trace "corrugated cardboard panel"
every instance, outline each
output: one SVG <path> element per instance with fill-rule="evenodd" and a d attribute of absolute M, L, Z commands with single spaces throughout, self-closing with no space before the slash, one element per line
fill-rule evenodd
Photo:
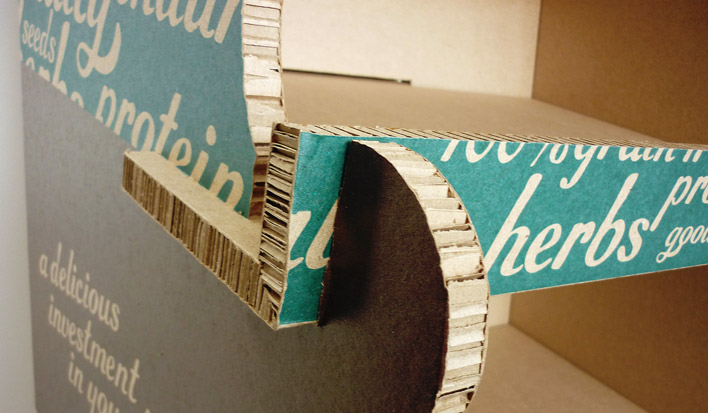
<path fill-rule="evenodd" d="M 708 119 L 705 114 L 708 91 L 708 3 L 687 1 L 669 2 L 610 1 L 578 2 L 548 0 L 543 2 L 533 97 L 667 140 L 705 143 L 708 136 Z M 708 330 L 706 326 L 708 303 L 708 271 L 705 267 L 521 294 L 513 298 L 511 323 L 650 411 L 698 411 L 708 406 L 708 379 L 705 373 L 708 368 Z"/>
<path fill-rule="evenodd" d="M 451 0 L 434 2 L 423 0 L 286 0 L 283 9 L 283 66 L 290 69 L 374 77 L 411 80 L 414 85 L 528 97 L 531 91 L 540 0 L 519 1 L 515 0 Z"/>

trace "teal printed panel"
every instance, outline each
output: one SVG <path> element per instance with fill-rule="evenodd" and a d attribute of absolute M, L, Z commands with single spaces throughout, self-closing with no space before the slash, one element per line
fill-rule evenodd
<path fill-rule="evenodd" d="M 159 152 L 244 215 L 248 214 L 252 187 L 255 152 L 249 132 L 243 86 L 243 64 L 241 42 L 241 0 L 199 0 L 159 2 L 138 0 L 23 0 L 20 18 L 20 37 L 23 62 L 34 70 L 135 148 Z"/>
<path fill-rule="evenodd" d="M 434 164 L 450 182 L 462 200 L 472 220 L 484 251 L 492 295 L 508 293 L 699 265 L 708 263 L 708 158 L 702 151 L 653 148 L 631 148 L 561 144 L 454 141 L 440 139 L 370 138 L 375 140 L 397 142 L 419 153 Z M 326 220 L 338 196 L 345 153 L 351 138 L 302 134 L 293 207 L 294 217 L 301 217 L 299 235 L 291 248 L 291 269 L 281 315 L 282 324 L 315 320 L 324 268 L 328 255 L 331 220 Z"/>

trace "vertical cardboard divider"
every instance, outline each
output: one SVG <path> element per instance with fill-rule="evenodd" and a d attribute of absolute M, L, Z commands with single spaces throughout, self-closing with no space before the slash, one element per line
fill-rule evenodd
<path fill-rule="evenodd" d="M 481 378 L 486 351 L 489 288 L 482 261 L 482 253 L 469 217 L 454 191 L 437 169 L 417 153 L 398 144 L 368 141 L 350 143 L 335 224 L 330 263 L 325 278 L 319 323 L 325 326 L 333 320 L 346 322 L 365 310 L 367 284 L 377 279 L 391 277 L 403 286 L 420 283 L 421 270 L 444 287 L 443 294 L 430 294 L 426 290 L 418 297 L 407 297 L 406 302 L 389 304 L 392 318 L 409 312 L 408 317 L 416 317 L 414 310 L 421 303 L 430 308 L 443 309 L 427 328 L 420 331 L 419 340 L 440 340 L 441 371 L 430 371 L 431 375 L 438 375 L 433 412 L 463 412 L 474 395 Z M 409 248 L 410 236 L 419 240 L 417 248 Z M 438 265 L 421 266 L 421 260 L 432 261 Z M 404 321 L 399 329 L 411 328 Z"/>
<path fill-rule="evenodd" d="M 242 48 L 244 69 L 243 73 L 244 95 L 246 102 L 249 127 L 256 154 L 252 199 L 249 216 L 261 216 L 265 189 L 265 178 L 270 148 L 271 130 L 273 123 L 281 122 L 286 119 L 283 98 L 281 54 L 281 30 L 282 0 L 244 0 L 242 12 Z"/>

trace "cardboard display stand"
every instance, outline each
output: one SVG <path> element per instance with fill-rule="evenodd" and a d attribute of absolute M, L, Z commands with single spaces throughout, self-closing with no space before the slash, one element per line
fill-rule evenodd
<path fill-rule="evenodd" d="M 85 12 L 33 2 L 22 3 L 25 116 L 30 258 L 35 366 L 39 411 L 364 411 L 412 411 L 463 412 L 476 394 L 485 407 L 483 371 L 493 369 L 494 330 L 487 327 L 488 296 L 707 264 L 708 227 L 694 223 L 705 218 L 708 193 L 705 146 L 667 143 L 533 100 L 424 89 L 383 81 L 283 72 L 280 63 L 280 0 L 225 1 L 215 5 L 157 8 L 125 2 Z M 632 405 L 608 395 L 582 375 L 570 376 L 602 405 L 630 409 Z M 526 352 L 547 359 L 549 371 L 559 372 L 568 367 L 528 345 Z M 45 26 L 48 49 L 30 39 L 39 37 Z M 548 410 L 563 409 L 564 402 L 545 401 Z M 516 340 L 513 332 L 499 328 L 499 337 Z M 509 378 L 491 379 L 489 386 L 499 386 Z M 515 367 L 534 375 L 521 360 Z M 157 68 L 171 67 L 166 77 Z"/>

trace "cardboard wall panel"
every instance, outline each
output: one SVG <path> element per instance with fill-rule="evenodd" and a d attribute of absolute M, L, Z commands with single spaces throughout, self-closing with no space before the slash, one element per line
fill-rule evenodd
<path fill-rule="evenodd" d="M 708 3 L 688 0 L 672 1 L 576 1 L 550 0 L 543 2 L 539 31 L 533 97 L 665 140 L 681 142 L 708 142 L 708 119 L 705 115 L 708 102 L 708 49 L 705 42 L 708 37 Z"/>
<path fill-rule="evenodd" d="M 410 80 L 413 85 L 526 97 L 530 96 L 531 90 L 540 1 L 449 0 L 442 2 L 419 0 L 378 1 L 374 0 L 286 0 L 283 9 L 283 66 L 288 69 Z"/>
<path fill-rule="evenodd" d="M 708 5 L 704 2 L 678 1 L 575 2 L 546 0 L 542 7 L 534 91 L 535 98 L 666 140 L 701 143 L 707 142 L 708 122 L 705 113 L 708 83 L 708 50 L 705 46 L 708 30 Z M 521 294 L 514 297 L 510 319 L 514 325 L 650 411 L 698 411 L 708 403 L 706 370 L 708 366 L 707 346 L 708 270 L 699 268 Z"/>

